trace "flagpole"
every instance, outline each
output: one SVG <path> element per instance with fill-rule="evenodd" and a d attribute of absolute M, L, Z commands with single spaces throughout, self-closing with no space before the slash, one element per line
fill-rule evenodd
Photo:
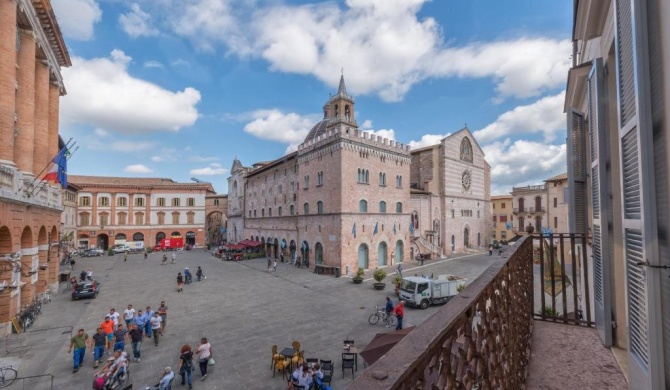
<path fill-rule="evenodd" d="M 47 185 L 48 181 L 41 180 L 39 185 L 33 188 L 31 192 L 30 196 L 33 197 L 39 194 L 43 188 Z M 71 137 L 70 139 L 64 148 L 68 151 L 68 145 L 72 139 Z M 76 144 L 76 140 L 75 142 L 69 147 L 74 147 Z M 79 146 L 78 145 L 74 151 L 76 152 L 79 148 Z M 35 178 L 31 184 L 32 185 L 35 181 L 38 178 Z M 53 158 L 50 161 L 51 164 L 53 162 Z M 43 171 L 44 173 L 45 167 L 40 174 L 40 176 Z M 54 156 L 54 157 L 55 159 L 58 155 Z M 59 154 L 62 150 L 62 148 L 59 152 Z M 74 153 L 71 153 L 70 155 L 70 156 Z M 49 164 L 47 164 L 48 168 Z M 34 191 L 37 190 L 37 192 Z M 69 156 L 68 159 L 69 161 Z"/>
<path fill-rule="evenodd" d="M 33 189 L 30 194 L 31 197 L 35 195 L 33 194 L 35 187 L 33 187 L 34 184 L 38 179 L 46 170 L 53 161 L 53 159 L 57 157 L 63 149 L 59 149 L 58 153 L 53 157 L 51 158 L 47 164 L 35 177 L 25 190 L 26 194 L 28 191 L 28 189 L 33 188 Z M 64 148 L 68 149 L 68 146 L 72 140 L 72 136 L 65 145 Z M 75 142 L 72 146 L 74 146 Z"/>

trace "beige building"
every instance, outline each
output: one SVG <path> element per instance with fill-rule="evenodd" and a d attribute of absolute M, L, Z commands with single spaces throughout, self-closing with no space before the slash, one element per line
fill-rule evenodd
<path fill-rule="evenodd" d="M 516 228 L 514 224 L 513 203 L 513 197 L 510 195 L 499 195 L 491 197 L 492 230 L 492 240 L 501 241 L 511 240 L 515 235 Z"/>
<path fill-rule="evenodd" d="M 546 208 L 547 216 L 547 226 L 555 233 L 569 233 L 569 193 L 567 172 L 545 180 L 545 184 L 547 191 L 547 204 Z"/>
<path fill-rule="evenodd" d="M 164 238 L 175 236 L 183 237 L 186 245 L 204 245 L 206 240 L 205 226 L 206 216 L 206 197 L 215 193 L 210 183 L 179 183 L 167 178 L 139 178 L 119 177 L 73 176 L 68 179 L 81 188 L 77 194 L 77 245 L 81 248 L 97 247 L 103 249 L 130 241 L 143 241 L 145 246 L 154 246 Z"/>
<path fill-rule="evenodd" d="M 670 36 L 670 3 L 666 1 L 575 1 L 573 37 L 573 67 L 569 70 L 565 105 L 568 127 L 568 178 L 571 195 L 570 232 L 589 234 L 592 238 L 586 248 L 586 258 L 590 260 L 596 328 L 604 344 L 627 349 L 628 382 L 631 389 L 667 389 L 670 385 L 670 279 L 667 274 L 670 263 L 670 194 L 668 189 L 670 166 Z"/>
<path fill-rule="evenodd" d="M 42 181 L 40 176 L 65 144 L 59 144 L 59 98 L 66 93 L 60 69 L 71 65 L 70 58 L 49 0 L 0 0 L 0 287 L 0 334 L 11 332 L 9 324 L 22 305 L 26 305 L 57 281 L 58 263 L 58 243 L 61 225 L 60 220 L 63 204 L 60 186 L 52 185 Z"/>
<path fill-rule="evenodd" d="M 63 211 L 61 214 L 61 221 L 60 240 L 69 247 L 72 246 L 76 247 L 77 212 L 77 193 L 81 188 L 75 184 L 68 182 L 68 186 L 62 190 L 63 204 Z"/>
<path fill-rule="evenodd" d="M 411 192 L 412 220 L 414 224 L 412 253 L 431 253 L 437 256 L 445 254 L 464 251 L 470 248 L 482 248 L 488 246 L 491 237 L 490 212 L 490 166 L 485 160 L 483 152 L 469 130 L 465 128 L 441 140 L 438 144 L 412 151 L 412 160 L 410 180 Z"/>

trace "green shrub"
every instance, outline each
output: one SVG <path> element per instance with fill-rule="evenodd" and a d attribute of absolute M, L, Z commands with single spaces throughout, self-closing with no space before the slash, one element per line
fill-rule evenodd
<path fill-rule="evenodd" d="M 457 292 L 460 293 L 466 288 L 466 284 L 464 283 L 462 283 L 457 286 Z"/>
<path fill-rule="evenodd" d="M 355 277 L 357 279 L 363 279 L 364 277 L 364 269 L 360 267 L 357 270 Z"/>
<path fill-rule="evenodd" d="M 385 278 L 386 278 L 387 274 L 383 269 L 376 268 L 373 274 L 373 278 L 379 283 L 382 283 Z"/>

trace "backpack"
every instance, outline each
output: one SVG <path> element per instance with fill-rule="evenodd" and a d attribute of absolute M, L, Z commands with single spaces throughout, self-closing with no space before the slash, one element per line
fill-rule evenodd
<path fill-rule="evenodd" d="M 191 355 L 190 353 L 189 358 L 184 358 L 184 355 L 182 355 L 183 363 L 181 368 L 180 371 L 184 373 L 186 372 L 193 371 L 194 367 L 192 359 L 192 353 Z"/>

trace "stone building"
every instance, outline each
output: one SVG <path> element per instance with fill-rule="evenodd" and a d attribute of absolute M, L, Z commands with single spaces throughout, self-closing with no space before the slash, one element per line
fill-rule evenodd
<path fill-rule="evenodd" d="M 11 332 L 10 321 L 15 317 L 21 306 L 29 303 L 49 286 L 57 282 L 58 262 L 58 244 L 60 221 L 63 204 L 60 188 L 41 181 L 41 175 L 64 145 L 59 145 L 59 98 L 66 93 L 60 69 L 71 65 L 70 58 L 49 0 L 1 0 L 0 5 L 0 333 Z"/>
<path fill-rule="evenodd" d="M 517 220 L 517 232 L 522 234 L 528 230 L 531 225 L 534 232 L 541 232 L 543 227 L 547 227 L 547 212 L 546 208 L 547 202 L 547 185 L 546 184 L 524 186 L 522 187 L 513 187 L 511 194 L 514 202 L 513 213 Z"/>
<path fill-rule="evenodd" d="M 342 76 L 337 93 L 330 98 L 323 108 L 324 116 L 311 130 L 297 151 L 270 162 L 256 164 L 252 167 L 244 167 L 238 160 L 234 162 L 229 180 L 228 208 L 229 223 L 228 238 L 232 243 L 247 238 L 263 242 L 272 257 L 283 253 L 286 258 L 300 258 L 305 262 L 341 267 L 342 271 L 351 273 L 359 266 L 366 269 L 388 266 L 407 260 L 409 253 L 409 196 L 408 185 L 410 160 L 409 147 L 394 141 L 359 131 L 355 116 L 354 99 L 348 93 Z"/>
<path fill-rule="evenodd" d="M 439 144 L 411 151 L 412 160 L 410 180 L 411 192 L 411 211 L 413 224 L 413 248 L 422 253 L 430 252 L 436 255 L 463 251 L 469 248 L 487 247 L 491 237 L 490 210 L 490 165 L 485 161 L 483 152 L 469 130 L 465 128 L 442 139 Z"/>
<path fill-rule="evenodd" d="M 77 196 L 77 245 L 84 248 L 95 247 L 106 249 L 114 245 L 128 241 L 143 241 L 145 246 L 154 246 L 164 237 L 181 236 L 186 244 L 204 246 L 206 239 L 205 225 L 206 217 L 206 197 L 215 193 L 210 183 L 179 183 L 167 178 L 143 178 L 80 176 L 70 176 L 70 181 L 81 188 Z"/>
<path fill-rule="evenodd" d="M 519 229 L 514 226 L 513 203 L 513 199 L 511 195 L 498 195 L 491 197 L 491 208 L 493 229 L 491 238 L 498 241 L 509 240 L 515 236 L 514 232 Z"/>
<path fill-rule="evenodd" d="M 547 191 L 547 225 L 551 228 L 554 233 L 569 233 L 569 193 L 567 173 L 563 173 L 545 180 Z"/>
<path fill-rule="evenodd" d="M 74 183 L 68 183 L 67 188 L 62 189 L 63 205 L 63 211 L 60 220 L 61 221 L 60 240 L 65 245 L 69 247 L 72 246 L 76 247 L 77 212 L 77 192 L 82 189 Z"/>
<path fill-rule="evenodd" d="M 221 194 L 219 195 L 207 195 L 205 211 L 206 219 L 205 229 L 206 233 L 206 244 L 216 246 L 223 244 L 227 242 L 227 213 L 228 211 L 227 194 Z"/>

